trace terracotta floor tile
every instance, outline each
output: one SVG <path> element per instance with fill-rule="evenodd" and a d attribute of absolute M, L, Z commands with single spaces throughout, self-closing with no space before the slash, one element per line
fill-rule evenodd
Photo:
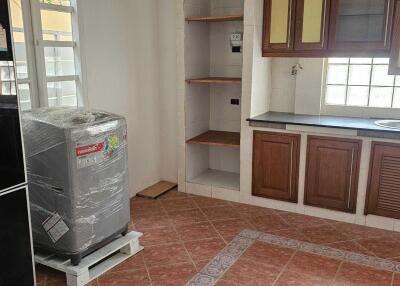
<path fill-rule="evenodd" d="M 261 216 L 274 214 L 274 211 L 271 209 L 260 207 L 248 205 L 247 204 L 233 203 L 233 207 L 235 211 L 237 211 L 242 218 L 248 218 Z"/>
<path fill-rule="evenodd" d="M 190 209 L 192 210 L 175 211 L 171 211 L 168 215 L 173 224 L 178 226 L 190 224 L 207 221 L 207 219 L 205 215 L 198 209 Z"/>
<path fill-rule="evenodd" d="M 168 192 L 164 194 L 157 198 L 157 200 L 161 200 L 176 199 L 187 198 L 188 196 L 188 194 L 183 192 L 180 192 L 175 189 L 175 190 L 168 191 Z"/>
<path fill-rule="evenodd" d="M 190 255 L 193 261 L 210 260 L 218 254 L 226 245 L 224 241 L 220 238 L 211 238 L 213 239 L 208 239 L 197 241 L 193 241 L 184 243 L 184 244 Z"/>
<path fill-rule="evenodd" d="M 46 270 L 44 266 L 37 264 L 35 266 L 36 276 L 36 280 L 37 284 L 41 284 L 45 282 L 46 274 Z"/>
<path fill-rule="evenodd" d="M 188 198 L 184 198 L 172 200 L 162 200 L 160 201 L 162 205 L 167 212 L 174 212 L 180 210 L 196 209 L 197 207 L 192 198 L 186 197 Z"/>
<path fill-rule="evenodd" d="M 200 222 L 202 223 L 197 223 L 189 225 L 179 226 L 176 227 L 177 232 L 181 240 L 183 241 L 200 240 L 208 238 L 213 238 L 218 237 L 218 235 L 211 224 L 212 223 L 206 222 Z"/>
<path fill-rule="evenodd" d="M 328 280 L 332 280 L 336 273 L 341 262 L 337 260 L 330 258 L 304 252 L 298 251 L 290 261 L 287 266 L 286 270 L 297 273 L 303 273 L 301 274 L 312 276 L 319 279 Z"/>
<path fill-rule="evenodd" d="M 267 216 L 262 216 L 250 218 L 249 219 L 250 224 L 254 226 L 256 230 L 267 232 L 275 231 L 290 228 L 289 224 L 286 223 L 280 216 L 276 215 L 265 215 Z"/>
<path fill-rule="evenodd" d="M 144 199 L 132 199 L 130 205 L 131 209 L 136 210 L 156 210 L 161 208 L 161 204 L 160 201 L 156 200 Z"/>
<path fill-rule="evenodd" d="M 143 269 L 145 268 L 145 264 L 143 258 L 143 256 L 141 252 L 139 252 L 125 261 L 115 267 L 110 270 L 110 272 L 128 271 L 132 270 Z"/>
<path fill-rule="evenodd" d="M 202 210 L 207 217 L 210 221 L 220 220 L 229 219 L 240 218 L 239 213 L 235 211 L 233 207 L 227 206 L 216 206 L 218 207 L 203 208 Z"/>
<path fill-rule="evenodd" d="M 295 251 L 291 249 L 277 246 L 270 244 L 262 242 L 257 241 L 248 248 L 242 256 L 242 257 L 253 261 L 257 263 L 263 264 L 267 264 L 279 268 L 283 268 L 287 263 L 294 253 Z"/>
<path fill-rule="evenodd" d="M 374 254 L 366 249 L 356 242 L 354 241 L 344 241 L 346 242 L 341 242 L 329 244 L 326 244 L 327 246 L 338 249 L 348 251 L 362 254 L 372 256 L 374 256 Z"/>
<path fill-rule="evenodd" d="M 190 263 L 190 259 L 184 246 L 182 243 L 175 243 L 173 244 L 169 244 L 156 246 L 152 246 L 146 247 L 143 251 L 143 256 L 146 266 L 148 267 L 171 264 L 184 263 Z"/>
<path fill-rule="evenodd" d="M 316 243 L 324 244 L 331 243 L 346 241 L 351 240 L 331 226 L 329 225 L 320 225 L 322 226 L 308 227 L 307 227 L 299 229 L 301 233 L 303 233 L 311 242 Z"/>
<path fill-rule="evenodd" d="M 393 278 L 393 282 L 392 286 L 400 286 L 400 273 L 395 273 Z"/>
<path fill-rule="evenodd" d="M 141 244 L 144 246 L 156 245 L 160 244 L 171 243 L 179 241 L 179 237 L 174 228 L 170 227 L 162 227 L 164 228 L 147 229 L 143 231 L 143 235 L 140 239 Z"/>
<path fill-rule="evenodd" d="M 220 280 L 214 285 L 219 286 L 237 286 L 238 284 L 232 281 L 226 280 L 227 279 L 222 279 Z"/>
<path fill-rule="evenodd" d="M 133 225 L 134 223 L 134 228 L 140 231 L 151 228 L 156 228 L 172 226 L 172 223 L 169 218 L 165 215 L 148 215 L 150 216 L 140 217 L 133 217 L 132 220 Z"/>
<path fill-rule="evenodd" d="M 280 236 L 286 238 L 302 241 L 309 242 L 309 239 L 302 233 L 297 229 L 284 229 L 286 230 L 272 231 L 271 234 L 278 236 Z"/>
<path fill-rule="evenodd" d="M 400 256 L 400 244 L 399 240 L 388 237 L 384 238 L 374 238 L 357 240 L 357 244 L 358 243 L 365 248 L 373 253 L 377 256 L 383 258 L 387 258 L 396 257 Z"/>
<path fill-rule="evenodd" d="M 145 269 L 141 269 L 139 270 L 130 271 L 124 272 L 109 272 L 99 278 L 98 281 L 99 286 L 141 286 L 150 285 L 150 281 Z"/>
<path fill-rule="evenodd" d="M 344 262 L 338 272 L 334 282 L 334 286 L 390 286 L 392 278 L 392 273 L 387 271 L 379 270 L 368 267 L 363 266 L 350 263 Z"/>
<path fill-rule="evenodd" d="M 50 282 L 65 281 L 66 275 L 65 277 L 65 273 L 46 267 L 45 274 L 46 272 L 46 283 Z"/>
<path fill-rule="evenodd" d="M 166 215 L 166 212 L 161 205 L 149 205 L 149 207 L 139 207 L 141 208 L 135 207 L 131 207 L 130 213 L 131 211 L 131 217 L 132 217 L 134 221 L 136 218 L 143 217 L 161 215 Z"/>
<path fill-rule="evenodd" d="M 341 222 L 337 222 L 339 223 L 332 224 L 332 226 L 347 236 L 353 239 L 364 239 L 369 238 L 378 237 L 391 234 L 389 233 L 391 232 L 384 230 L 378 229 L 360 225 L 353 224 Z"/>
<path fill-rule="evenodd" d="M 151 281 L 153 286 L 159 285 L 160 286 L 176 286 L 185 285 L 197 272 L 195 268 L 192 263 L 185 263 L 181 264 L 176 264 L 172 265 L 164 266 L 153 267 L 149 268 L 149 273 Z"/>
<path fill-rule="evenodd" d="M 49 286 L 67 286 L 65 277 L 63 280 L 54 281 L 50 281 L 46 282 L 46 284 L 44 285 Z"/>
<path fill-rule="evenodd" d="M 301 214 L 293 213 L 283 213 L 285 214 L 280 214 L 281 218 L 283 218 L 285 222 L 293 226 L 300 226 L 304 227 L 309 226 L 313 226 L 324 225 L 328 223 L 325 219 L 310 216 Z"/>
<path fill-rule="evenodd" d="M 206 208 L 220 206 L 231 206 L 232 204 L 230 202 L 223 200 L 216 199 L 207 197 L 195 196 L 192 197 L 197 206 L 201 208 Z"/>
<path fill-rule="evenodd" d="M 194 261 L 195 266 L 198 272 L 199 272 L 211 261 L 209 260 L 202 260 L 200 261 Z"/>
<path fill-rule="evenodd" d="M 213 221 L 212 223 L 217 230 L 219 234 L 225 238 L 226 237 L 232 237 L 232 238 L 239 234 L 242 230 L 247 229 L 253 229 L 255 228 L 246 221 L 241 219 L 228 219 L 230 220 Z"/>
<path fill-rule="evenodd" d="M 260 264 L 254 261 L 242 258 L 241 258 L 224 274 L 223 279 L 245 286 L 263 286 L 272 285 L 280 273 L 281 269 L 270 265 L 264 264 Z"/>
<path fill-rule="evenodd" d="M 325 286 L 330 285 L 330 284 L 333 279 L 325 279 L 318 276 L 303 274 L 305 273 L 299 273 L 291 271 L 284 271 L 274 285 L 275 286 Z"/>

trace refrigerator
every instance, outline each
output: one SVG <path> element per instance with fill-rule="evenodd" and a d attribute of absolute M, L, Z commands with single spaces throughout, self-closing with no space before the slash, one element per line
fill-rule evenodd
<path fill-rule="evenodd" d="M 33 253 L 28 193 L 20 122 L 20 115 L 17 96 L 2 95 L 0 92 L 0 257 L 0 286 L 8 286 L 12 285 L 25 286 L 30 286 L 35 285 Z M 13 54 L 9 15 L 9 4 L 7 0 L 0 0 L 0 61 L 13 61 Z"/>

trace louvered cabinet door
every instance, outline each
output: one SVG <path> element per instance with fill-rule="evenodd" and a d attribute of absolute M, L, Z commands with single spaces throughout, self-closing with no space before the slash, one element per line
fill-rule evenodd
<path fill-rule="evenodd" d="M 365 213 L 400 219 L 400 144 L 395 144 L 380 142 L 373 142 L 372 146 L 369 179 L 367 200 Z"/>
<path fill-rule="evenodd" d="M 297 202 L 298 195 L 298 179 L 299 161 L 300 135 L 294 134 L 266 132 L 254 131 L 253 154 L 253 183 L 252 194 L 256 196 L 285 201 L 293 202 Z"/>
<path fill-rule="evenodd" d="M 304 204 L 324 208 L 354 213 L 356 209 L 356 202 L 358 183 L 360 158 L 361 144 L 361 140 L 356 140 L 340 138 L 313 136 L 308 136 L 306 175 Z"/>

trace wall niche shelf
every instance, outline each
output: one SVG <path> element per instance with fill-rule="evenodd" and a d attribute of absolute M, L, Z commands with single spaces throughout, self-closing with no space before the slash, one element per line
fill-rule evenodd
<path fill-rule="evenodd" d="M 231 172 L 212 169 L 209 169 L 204 172 L 200 174 L 192 179 L 188 180 L 189 182 L 202 185 L 206 185 L 215 187 L 228 189 L 234 191 L 239 191 L 240 187 L 240 174 Z"/>
<path fill-rule="evenodd" d="M 243 21 L 243 15 L 225 15 L 221 16 L 202 16 L 188 17 L 187 16 L 186 21 L 191 22 L 218 22 L 237 21 Z"/>
<path fill-rule="evenodd" d="M 194 84 L 192 83 L 201 84 L 232 84 L 232 83 L 236 84 L 241 83 L 242 79 L 241 78 L 225 77 L 207 77 L 203 78 L 188 79 L 185 81 L 189 84 Z"/>
<path fill-rule="evenodd" d="M 211 130 L 206 132 L 187 141 L 188 144 L 196 144 L 216 146 L 233 147 L 240 147 L 240 132 L 236 132 L 218 131 Z"/>
<path fill-rule="evenodd" d="M 181 156 L 179 167 L 179 182 L 180 190 L 184 190 L 188 193 L 237 201 L 240 195 L 240 150 L 242 110 L 240 103 L 242 92 L 243 53 L 232 52 L 230 37 L 233 33 L 244 33 L 244 0 L 227 1 L 215 0 L 197 0 L 191 1 L 179 0 L 183 7 L 179 7 L 180 20 L 176 22 L 179 26 L 179 44 L 178 63 L 180 68 L 179 81 L 181 85 L 180 100 L 180 137 L 179 152 Z"/>

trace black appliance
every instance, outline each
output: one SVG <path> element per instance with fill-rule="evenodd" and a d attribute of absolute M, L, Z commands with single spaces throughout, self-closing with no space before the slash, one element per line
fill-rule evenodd
<path fill-rule="evenodd" d="M 0 257 L 0 286 L 10 286 L 14 285 L 23 286 L 35 286 L 31 228 L 30 224 L 28 190 L 27 190 L 21 134 L 20 120 L 17 96 L 6 96 L 0 95 Z M 13 57 L 9 15 L 9 6 L 7 0 L 0 0 L 0 61 L 12 61 Z"/>

